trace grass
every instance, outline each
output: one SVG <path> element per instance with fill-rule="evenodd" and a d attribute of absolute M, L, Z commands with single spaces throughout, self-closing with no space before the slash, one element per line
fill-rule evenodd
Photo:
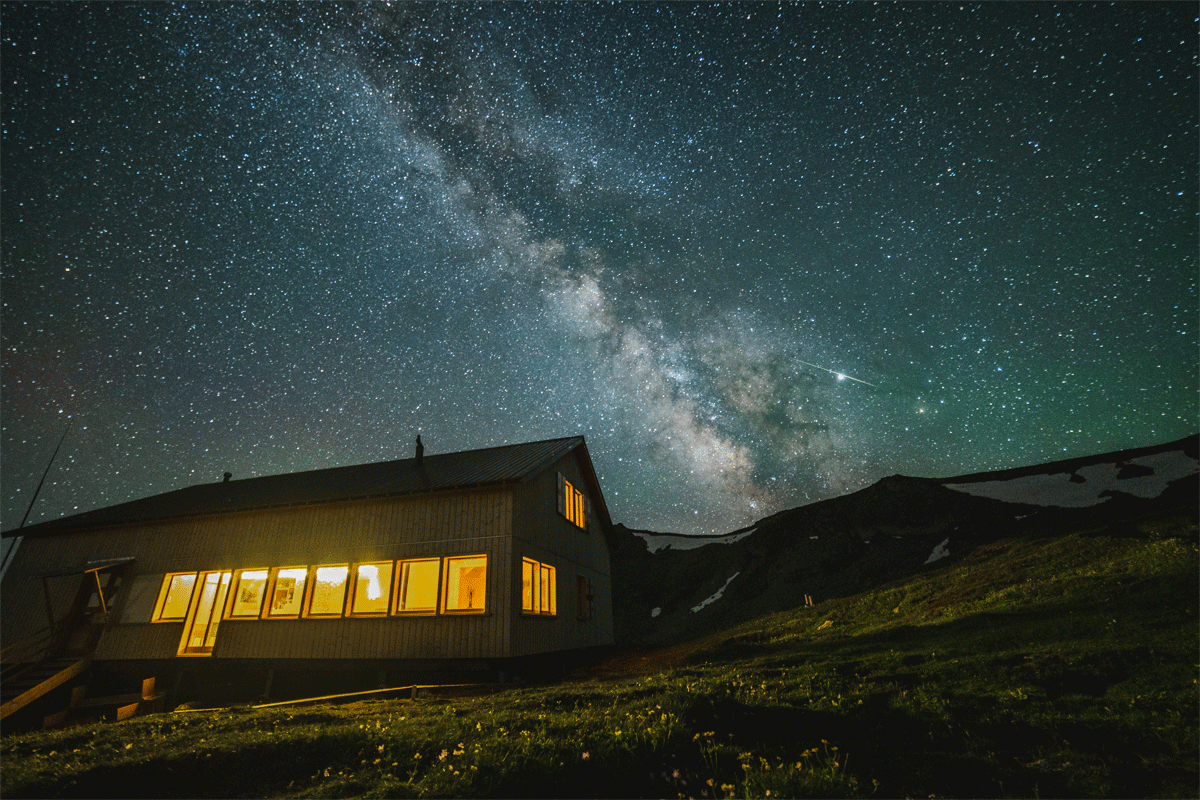
<path fill-rule="evenodd" d="M 0 743 L 0 792 L 6 797 L 867 797 L 1040 797 L 1194 797 L 1198 781 L 1197 637 L 1198 586 L 1195 522 L 1183 517 L 1145 522 L 1122 538 L 1083 535 L 1002 541 L 979 549 L 963 560 L 862 594 L 767 617 L 666 650 L 619 658 L 571 681 L 481 696 L 364 702 L 348 705 L 150 715 L 121 723 L 9 736 Z M 634 662 L 640 674 L 618 674 Z"/>

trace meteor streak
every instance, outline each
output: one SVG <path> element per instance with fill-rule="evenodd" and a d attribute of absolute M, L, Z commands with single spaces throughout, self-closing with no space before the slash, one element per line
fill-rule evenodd
<path fill-rule="evenodd" d="M 840 380 L 849 379 L 878 389 L 877 385 L 824 367 L 801 360 L 797 359 L 800 363 L 825 371 L 836 376 Z"/>

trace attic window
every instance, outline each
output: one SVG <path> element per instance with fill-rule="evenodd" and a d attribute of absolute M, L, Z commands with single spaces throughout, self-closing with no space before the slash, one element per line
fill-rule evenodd
<path fill-rule="evenodd" d="M 522 609 L 525 614 L 556 615 L 556 568 L 525 557 L 522 561 Z"/>
<path fill-rule="evenodd" d="M 444 612 L 481 612 L 485 611 L 486 555 L 459 557 L 449 557 L 445 559 L 445 570 L 446 574 L 443 590 L 443 603 L 442 607 Z"/>
<path fill-rule="evenodd" d="M 559 474 L 558 510 L 566 519 L 580 528 L 587 529 L 587 504 L 585 496 L 567 479 L 563 475 Z"/>
<path fill-rule="evenodd" d="M 196 582 L 197 573 L 190 573 L 168 574 L 164 579 L 159 595 L 152 620 L 156 622 L 184 621 L 187 615 L 193 590 Z"/>

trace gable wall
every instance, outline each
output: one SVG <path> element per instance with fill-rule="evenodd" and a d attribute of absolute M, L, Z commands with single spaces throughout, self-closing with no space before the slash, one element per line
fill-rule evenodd
<path fill-rule="evenodd" d="M 575 451 L 562 458 L 552 467 L 516 489 L 514 504 L 511 604 L 513 611 L 512 655 L 529 655 L 551 651 L 613 644 L 611 571 L 607 539 L 594 513 L 597 502 L 586 482 Z M 534 617 L 521 614 L 521 561 L 525 556 L 555 567 L 557 580 L 557 614 L 553 617 Z M 588 516 L 588 531 L 581 530 L 558 512 L 558 479 L 559 472 L 588 497 L 594 512 Z M 576 575 L 582 575 L 591 581 L 593 598 L 593 618 L 584 620 L 577 618 Z"/>
<path fill-rule="evenodd" d="M 146 597 L 168 572 L 309 565 L 486 553 L 489 557 L 485 615 L 457 616 L 279 620 L 226 620 L 221 623 L 213 658 L 419 658 L 490 657 L 507 655 L 509 594 L 498 577 L 510 571 L 512 492 L 504 487 L 485 491 L 372 500 L 248 512 L 145 524 L 101 531 L 26 538 L 0 586 L 4 643 L 14 642 L 45 625 L 46 615 L 38 572 L 105 558 L 135 556 L 113 614 L 122 622 L 109 628 L 96 651 L 97 660 L 174 658 L 183 627 L 182 623 L 149 623 Z M 54 598 L 59 605 L 72 598 Z"/>

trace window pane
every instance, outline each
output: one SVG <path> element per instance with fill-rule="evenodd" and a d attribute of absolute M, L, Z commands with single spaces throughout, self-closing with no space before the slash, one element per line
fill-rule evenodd
<path fill-rule="evenodd" d="M 157 620 L 182 620 L 186 617 L 196 579 L 195 573 L 170 576 L 165 599 Z"/>
<path fill-rule="evenodd" d="M 401 577 L 399 589 L 398 611 L 408 613 L 426 612 L 433 613 L 436 609 L 440 561 L 436 559 L 401 561 Z"/>
<path fill-rule="evenodd" d="M 218 628 L 223 612 L 224 604 L 232 576 L 232 572 L 224 572 L 221 576 L 219 589 L 213 607 L 210 622 L 204 644 L 207 649 L 214 646 Z"/>
<path fill-rule="evenodd" d="M 547 575 L 546 587 L 543 594 L 543 610 L 547 611 L 550 615 L 556 614 L 556 593 L 555 578 L 556 572 L 554 567 L 543 567 Z"/>
<path fill-rule="evenodd" d="M 270 616 L 298 616 L 303 601 L 304 589 L 307 573 L 307 567 L 277 569 L 275 582 L 271 600 L 271 606 L 268 612 Z"/>
<path fill-rule="evenodd" d="M 268 572 L 265 568 L 261 570 L 245 570 L 240 573 L 230 614 L 234 617 L 256 617 L 260 612 L 267 582 Z"/>
<path fill-rule="evenodd" d="M 208 573 L 205 577 L 195 618 L 192 624 L 187 647 L 192 648 L 202 647 L 208 622 L 211 615 L 219 584 L 220 575 L 216 573 Z"/>
<path fill-rule="evenodd" d="M 484 611 L 484 594 L 486 574 L 486 556 L 446 558 L 447 570 L 444 610 L 461 610 Z"/>
<path fill-rule="evenodd" d="M 389 562 L 371 564 L 360 564 L 356 571 L 356 582 L 352 612 L 356 614 L 387 614 L 393 564 Z"/>
<path fill-rule="evenodd" d="M 320 567 L 316 569 L 312 598 L 308 612 L 313 615 L 341 615 L 343 610 L 346 585 L 349 569 L 348 565 Z"/>
<path fill-rule="evenodd" d="M 548 611 L 549 585 L 549 568 L 542 564 L 540 571 L 540 602 L 537 609 L 541 612 Z"/>

